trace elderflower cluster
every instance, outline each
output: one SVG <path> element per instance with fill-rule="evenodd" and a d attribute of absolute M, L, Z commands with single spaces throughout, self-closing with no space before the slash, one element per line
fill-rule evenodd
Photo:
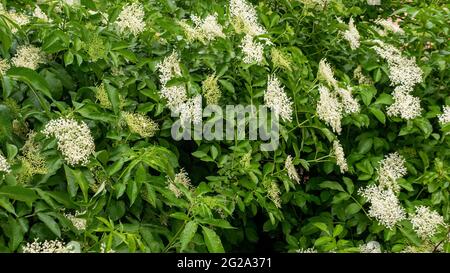
<path fill-rule="evenodd" d="M 284 53 L 280 50 L 275 47 L 272 47 L 271 50 L 271 59 L 274 66 L 274 67 L 278 67 L 288 71 L 290 71 L 293 69 L 291 68 L 292 64 L 291 59 Z"/>
<path fill-rule="evenodd" d="M 401 86 L 394 88 L 393 95 L 394 103 L 387 107 L 387 114 L 390 116 L 398 116 L 404 119 L 413 119 L 421 115 L 422 109 L 420 103 L 420 99 L 411 95 L 408 91 L 404 90 Z"/>
<path fill-rule="evenodd" d="M 144 31 L 146 25 L 144 19 L 145 14 L 143 5 L 139 3 L 131 3 L 133 4 L 128 4 L 123 8 L 118 17 L 116 21 L 117 26 L 119 31 L 122 35 L 129 31 L 135 36 L 139 34 Z"/>
<path fill-rule="evenodd" d="M 170 55 L 166 57 L 159 63 L 158 63 L 156 67 L 159 71 L 160 75 L 159 77 L 161 85 L 165 86 L 170 79 L 181 76 L 181 70 L 179 57 L 177 52 L 173 51 Z"/>
<path fill-rule="evenodd" d="M 361 253 L 382 253 L 381 248 L 381 246 L 379 242 L 375 241 L 370 241 L 365 244 L 359 246 L 360 252 Z"/>
<path fill-rule="evenodd" d="M 38 241 L 37 237 L 34 242 L 30 243 L 28 242 L 22 249 L 23 253 L 69 253 L 73 252 L 61 241 L 57 240 L 49 240 L 51 241 L 46 240 L 43 242 L 38 242 Z"/>
<path fill-rule="evenodd" d="M 330 86 L 335 88 L 338 86 L 337 83 L 336 79 L 334 78 L 334 74 L 331 67 L 328 63 L 326 59 L 321 59 L 321 61 L 319 63 L 319 68 L 318 73 L 321 78 L 327 82 Z"/>
<path fill-rule="evenodd" d="M 380 222 L 381 224 L 391 230 L 398 222 L 403 220 L 406 218 L 406 214 L 404 210 L 394 192 L 390 189 L 383 189 L 375 185 L 370 185 L 365 188 L 359 190 L 359 194 L 365 198 L 369 201 L 371 205 L 367 215 L 374 218 Z"/>
<path fill-rule="evenodd" d="M 86 219 L 78 217 L 83 213 L 77 212 L 74 213 L 76 214 L 65 213 L 64 215 L 73 225 L 76 229 L 81 231 L 86 229 L 87 221 Z"/>
<path fill-rule="evenodd" d="M 260 64 L 262 63 L 264 58 L 263 53 L 264 48 L 263 44 L 259 43 L 260 42 L 255 41 L 253 36 L 247 34 L 243 39 L 241 44 L 239 47 L 241 48 L 244 55 L 243 62 L 248 64 L 255 63 Z"/>
<path fill-rule="evenodd" d="M 268 185 L 267 194 L 270 200 L 274 203 L 277 208 L 281 208 L 281 198 L 280 196 L 281 192 L 276 182 L 274 181 L 270 181 L 270 184 Z"/>
<path fill-rule="evenodd" d="M 341 126 L 342 110 L 343 108 L 341 104 L 338 100 L 335 94 L 330 92 L 328 88 L 322 85 L 319 88 L 319 93 L 320 97 L 316 107 L 316 111 L 319 118 L 332 128 L 335 133 L 340 134 L 342 129 Z"/>
<path fill-rule="evenodd" d="M 0 76 L 5 75 L 6 73 L 10 68 L 11 67 L 8 61 L 4 59 L 1 59 L 0 57 Z"/>
<path fill-rule="evenodd" d="M 360 44 L 360 35 L 355 25 L 354 26 L 354 22 L 353 18 L 350 18 L 348 28 L 343 34 L 343 36 L 349 43 L 352 50 L 359 48 Z"/>
<path fill-rule="evenodd" d="M 386 31 L 389 31 L 398 34 L 404 34 L 404 30 L 402 29 L 401 28 L 398 23 L 393 21 L 392 18 L 384 19 L 378 18 L 380 19 L 375 20 L 375 24 L 382 26 Z"/>
<path fill-rule="evenodd" d="M 450 123 L 450 105 L 447 105 L 443 107 L 443 114 L 442 114 L 438 116 L 439 122 L 439 123 L 443 125 L 449 123 Z"/>
<path fill-rule="evenodd" d="M 354 71 L 354 78 L 357 79 L 359 84 L 365 84 L 369 85 L 373 84 L 373 82 L 369 77 L 365 76 L 362 72 L 362 68 L 359 64 L 358 66 Z"/>
<path fill-rule="evenodd" d="M 45 63 L 45 57 L 41 49 L 32 45 L 22 45 L 17 48 L 16 53 L 16 54 L 11 60 L 12 65 L 16 67 L 23 67 L 28 68 L 34 70 L 36 70 L 41 63 Z"/>
<path fill-rule="evenodd" d="M 398 179 L 401 178 L 407 174 L 407 170 L 405 166 L 405 159 L 401 155 L 396 152 L 388 154 L 384 159 L 380 161 L 379 165 L 378 174 L 378 179 L 380 187 L 392 190 L 394 193 L 398 193 L 400 191 L 400 187 L 397 182 Z"/>
<path fill-rule="evenodd" d="M 417 206 L 414 213 L 410 215 L 410 220 L 413 226 L 414 231 L 418 234 L 420 238 L 425 239 L 430 238 L 434 236 L 438 230 L 439 226 L 446 226 L 443 217 L 436 212 L 437 211 L 432 211 L 429 207 L 423 206 Z"/>
<path fill-rule="evenodd" d="M 344 89 L 342 88 L 337 88 L 336 93 L 337 91 L 337 93 L 341 99 L 342 107 L 343 107 L 343 111 L 345 114 L 358 113 L 360 110 L 360 106 L 356 99 L 352 97 L 351 90 L 351 88 Z"/>
<path fill-rule="evenodd" d="M 42 11 L 40 7 L 36 5 L 35 10 L 34 8 L 33 15 L 34 17 L 46 22 L 51 22 L 52 20 L 48 18 L 48 16 Z"/>
<path fill-rule="evenodd" d="M 24 26 L 30 23 L 29 17 L 23 14 L 12 11 L 10 12 L 6 12 L 5 16 L 6 16 L 20 27 Z M 11 25 L 11 31 L 12 33 L 16 33 L 18 30 L 15 25 Z"/>
<path fill-rule="evenodd" d="M 191 123 L 192 121 L 195 125 L 196 124 L 200 123 L 202 120 L 202 99 L 201 95 L 198 95 L 194 97 L 189 99 L 185 102 L 181 104 L 180 104 L 176 110 L 180 115 L 181 126 L 185 126 Z"/>
<path fill-rule="evenodd" d="M 103 83 L 101 85 L 95 88 L 95 95 L 97 100 L 98 100 L 101 107 L 107 109 L 111 109 L 112 107 L 112 105 L 110 101 L 105 87 Z"/>
<path fill-rule="evenodd" d="M 73 166 L 78 164 L 85 165 L 88 163 L 89 158 L 95 151 L 95 144 L 89 128 L 84 122 L 78 122 L 72 119 L 62 117 L 55 120 L 52 120 L 46 124 L 43 132 L 46 137 L 54 136 L 57 140 L 58 144 L 58 148 L 61 152 L 65 160 L 68 164 Z"/>
<path fill-rule="evenodd" d="M 230 12 L 233 19 L 232 23 L 237 33 L 245 33 L 252 37 L 264 34 L 267 32 L 258 22 L 258 18 L 257 13 L 253 6 L 244 0 L 230 0 Z"/>
<path fill-rule="evenodd" d="M 375 42 L 379 45 L 373 46 L 376 53 L 388 62 L 389 72 L 389 76 L 391 83 L 391 85 L 396 86 L 393 93 L 394 103 L 388 107 L 387 115 L 392 116 L 398 116 L 407 120 L 415 118 L 420 115 L 422 110 L 420 104 L 420 99 L 411 95 L 410 93 L 415 85 L 423 81 L 422 80 L 423 71 L 415 64 L 415 58 L 409 58 L 403 57 L 398 49 L 391 45 L 383 43 L 382 41 L 376 40 Z"/>
<path fill-rule="evenodd" d="M 348 167 L 343 148 L 339 141 L 340 140 L 334 140 L 333 143 L 333 152 L 336 158 L 337 165 L 341 168 L 340 169 L 341 173 L 348 171 Z"/>
<path fill-rule="evenodd" d="M 289 178 L 297 182 L 298 183 L 300 183 L 300 178 L 298 173 L 297 172 L 293 163 L 292 157 L 289 155 L 288 155 L 285 161 L 285 168 L 288 174 Z"/>
<path fill-rule="evenodd" d="M 168 189 L 174 193 L 174 194 L 177 198 L 181 197 L 182 193 L 182 192 L 179 188 L 180 185 L 184 186 L 185 188 L 189 189 L 192 187 L 190 178 L 189 177 L 187 173 L 184 169 L 185 168 L 181 168 L 179 172 L 175 175 L 174 179 L 172 179 L 168 177 Z"/>
<path fill-rule="evenodd" d="M 287 95 L 284 90 L 284 88 L 281 84 L 278 78 L 274 75 L 270 75 L 268 78 L 267 88 L 264 94 L 264 101 L 265 105 L 271 109 L 275 113 L 281 117 L 285 121 L 292 121 L 292 115 L 293 111 L 292 107 L 293 103 Z"/>
<path fill-rule="evenodd" d="M 190 25 L 183 21 L 179 22 L 179 23 L 183 28 L 188 39 L 190 41 L 198 40 L 204 43 L 210 42 L 218 38 L 225 38 L 225 33 L 224 35 L 222 26 L 218 23 L 217 19 L 217 15 L 216 13 L 212 15 L 209 15 L 203 19 L 200 18 L 194 15 L 191 16 L 191 19 L 194 24 L 194 27 L 190 26 Z"/>
<path fill-rule="evenodd" d="M 212 74 L 207 77 L 202 83 L 202 93 L 205 98 L 207 104 L 210 105 L 216 105 L 218 104 L 221 97 L 221 91 L 218 84 L 218 77 L 215 76 L 215 74 Z"/>
<path fill-rule="evenodd" d="M 17 178 L 18 182 L 24 183 L 28 182 L 30 178 L 37 174 L 46 174 L 48 171 L 45 158 L 41 153 L 41 145 L 34 140 L 35 136 L 36 136 L 36 132 L 31 131 L 27 136 L 27 140 L 22 148 L 22 154 L 19 158 L 22 164 L 22 169 L 20 173 Z"/>
<path fill-rule="evenodd" d="M 10 173 L 11 169 L 10 164 L 9 164 L 4 156 L 0 154 L 0 172 L 3 172 L 7 174 Z"/>
<path fill-rule="evenodd" d="M 142 137 L 153 137 L 158 130 L 159 128 L 158 124 L 147 116 L 143 114 L 140 113 L 122 112 L 122 116 L 124 119 L 131 132 L 136 133 Z"/>

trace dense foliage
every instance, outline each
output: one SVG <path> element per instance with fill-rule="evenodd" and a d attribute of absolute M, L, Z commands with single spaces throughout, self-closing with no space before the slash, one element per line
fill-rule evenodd
<path fill-rule="evenodd" d="M 370 6 L 366 0 L 307 0 L 223 1 L 153 0 L 149 1 L 65 0 L 3 0 L 0 12 L 0 70 L 1 78 L 0 109 L 0 251 L 5 252 L 239 252 L 243 251 L 312 252 L 450 252 L 450 135 L 449 57 L 449 5 L 442 1 L 382 1 Z M 178 110 L 184 120 L 197 122 L 203 117 L 197 112 L 208 104 L 229 105 L 266 105 L 280 116 L 280 143 L 276 151 L 261 151 L 262 140 L 173 140 L 171 126 L 179 119 L 170 110 Z"/>

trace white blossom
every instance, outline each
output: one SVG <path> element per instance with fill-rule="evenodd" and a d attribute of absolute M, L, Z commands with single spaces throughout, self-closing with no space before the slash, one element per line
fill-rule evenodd
<path fill-rule="evenodd" d="M 69 220 L 70 220 L 73 225 L 76 229 L 81 231 L 86 229 L 87 220 L 83 218 L 79 217 L 82 213 L 78 212 L 75 212 L 75 214 L 65 213 L 64 216 Z"/>
<path fill-rule="evenodd" d="M 350 18 L 348 28 L 343 34 L 344 38 L 349 42 L 351 49 L 355 50 L 355 49 L 359 48 L 360 44 L 360 35 L 355 25 L 354 26 L 354 22 L 353 18 Z"/>
<path fill-rule="evenodd" d="M 192 27 L 183 22 L 182 21 L 180 25 L 183 27 L 188 38 L 188 40 L 199 40 L 203 42 L 209 42 L 214 40 L 220 37 L 225 39 L 225 33 L 224 35 L 222 26 L 218 23 L 217 18 L 217 14 L 216 13 L 207 16 L 203 19 L 194 15 L 190 16 L 194 24 L 194 27 Z"/>
<path fill-rule="evenodd" d="M 10 68 L 11 67 L 8 61 L 4 59 L 1 59 L 0 57 L 0 76 L 5 75 L 6 73 Z"/>
<path fill-rule="evenodd" d="M 16 53 L 16 54 L 11 60 L 12 65 L 18 67 L 23 67 L 35 70 L 36 69 L 38 68 L 39 64 L 43 63 L 45 62 L 45 58 L 43 53 L 42 53 L 41 49 L 32 45 L 22 45 L 17 48 Z"/>
<path fill-rule="evenodd" d="M 405 159 L 401 155 L 396 152 L 388 154 L 384 159 L 380 161 L 379 165 L 378 174 L 378 179 L 380 187 L 390 189 L 395 193 L 397 193 L 400 191 L 400 187 L 397 182 L 398 179 L 401 178 L 407 174 L 407 170 L 405 166 Z"/>
<path fill-rule="evenodd" d="M 33 12 L 33 16 L 36 18 L 40 19 L 46 22 L 52 21 L 51 19 L 49 20 L 48 16 L 41 10 L 39 6 L 36 6 Z"/>
<path fill-rule="evenodd" d="M 3 172 L 7 174 L 11 172 L 11 169 L 10 164 L 9 164 L 4 156 L 0 154 L 0 172 Z"/>
<path fill-rule="evenodd" d="M 336 159 L 337 164 L 340 168 L 341 173 L 348 171 L 348 167 L 344 151 L 341 144 L 340 144 L 339 140 L 334 140 L 333 143 L 333 152 L 336 158 Z"/>
<path fill-rule="evenodd" d="M 370 185 L 365 188 L 359 189 L 359 194 L 368 200 L 371 204 L 368 213 L 369 216 L 375 218 L 381 224 L 387 228 L 391 229 L 400 221 L 406 219 L 406 214 L 404 210 L 394 192 L 390 189 L 383 189 L 375 185 Z"/>
<path fill-rule="evenodd" d="M 277 77 L 273 75 L 268 77 L 268 81 L 267 88 L 264 94 L 264 99 L 265 105 L 271 109 L 275 113 L 279 115 L 283 120 L 288 121 L 292 121 L 292 115 L 293 111 L 292 106 L 292 102 L 285 92 L 283 87 Z"/>
<path fill-rule="evenodd" d="M 392 18 L 384 19 L 379 18 L 374 22 L 378 25 L 382 26 L 385 30 L 393 32 L 393 33 L 404 34 L 404 32 L 401 28 L 398 23 L 393 21 Z"/>
<path fill-rule="evenodd" d="M 393 95 L 394 103 L 390 105 L 387 109 L 387 113 L 389 116 L 400 117 L 407 120 L 413 119 L 421 115 L 422 109 L 420 103 L 420 98 L 412 96 L 409 92 L 403 89 L 402 86 L 394 88 Z"/>
<path fill-rule="evenodd" d="M 297 182 L 298 183 L 300 183 L 300 178 L 297 172 L 293 163 L 293 160 L 291 156 L 289 155 L 288 155 L 285 161 L 285 168 L 288 174 L 289 178 Z"/>
<path fill-rule="evenodd" d="M 425 206 L 417 206 L 414 213 L 410 215 L 410 220 L 416 233 L 418 234 L 420 238 L 424 239 L 431 238 L 435 235 L 438 230 L 439 226 L 446 226 L 443 217 L 438 213 Z"/>
<path fill-rule="evenodd" d="M 244 55 L 243 62 L 248 64 L 255 63 L 260 64 L 263 62 L 264 56 L 263 57 L 264 51 L 264 46 L 260 43 L 256 41 L 254 41 L 254 37 L 250 35 L 246 35 L 242 40 L 240 47 L 241 48 Z"/>
<path fill-rule="evenodd" d="M 126 34 L 127 30 L 135 36 L 139 34 L 144 31 L 146 25 L 144 19 L 145 14 L 143 5 L 139 3 L 131 3 L 133 4 L 128 4 L 123 8 L 118 17 L 116 21 L 117 26 L 121 34 Z"/>
<path fill-rule="evenodd" d="M 336 79 L 334 78 L 334 74 L 331 67 L 328 63 L 326 59 L 321 59 L 321 60 L 319 63 L 319 68 L 318 73 L 320 77 L 326 81 L 327 81 L 330 86 L 335 88 L 338 86 L 337 83 Z"/>
<path fill-rule="evenodd" d="M 22 248 L 23 253 L 72 253 L 71 249 L 61 241 L 57 240 L 49 240 L 51 241 L 46 240 L 43 242 L 38 242 L 38 241 L 37 237 L 34 242 L 30 243 L 29 242 L 24 246 Z"/>
<path fill-rule="evenodd" d="M 450 105 L 447 105 L 443 107 L 443 113 L 440 115 L 438 115 L 438 119 L 440 124 L 444 125 L 445 124 L 450 123 Z"/>
<path fill-rule="evenodd" d="M 230 0 L 230 11 L 231 15 L 234 20 L 234 26 L 237 32 L 242 32 L 252 37 L 264 34 L 267 32 L 258 22 L 258 17 L 256 11 L 252 5 L 248 3 L 244 0 Z"/>
<path fill-rule="evenodd" d="M 316 111 L 319 118 L 324 121 L 327 125 L 332 127 L 333 131 L 338 134 L 340 134 L 342 129 L 341 126 L 342 111 L 343 107 L 341 103 L 340 103 L 335 95 L 331 93 L 327 87 L 321 85 L 319 88 L 319 93 L 320 97 L 316 107 Z"/>
<path fill-rule="evenodd" d="M 351 90 L 351 88 L 344 89 L 342 88 L 337 88 L 337 92 L 341 99 L 342 107 L 343 105 L 343 112 L 347 114 L 356 113 L 360 112 L 360 106 L 356 99 L 352 97 Z"/>
<path fill-rule="evenodd" d="M 78 122 L 72 119 L 62 117 L 55 120 L 52 120 L 46 124 L 43 132 L 46 137 L 54 136 L 57 140 L 59 149 L 64 157 L 65 161 L 70 165 L 79 165 L 77 164 L 86 165 L 88 162 L 89 158 L 95 151 L 95 144 L 89 128 L 84 122 Z"/>
<path fill-rule="evenodd" d="M 170 55 L 164 58 L 161 62 L 157 64 L 156 68 L 159 70 L 160 76 L 159 75 L 161 85 L 165 86 L 168 81 L 174 77 L 178 77 L 182 75 L 181 72 L 180 61 L 177 52 L 173 51 Z"/>
<path fill-rule="evenodd" d="M 187 100 L 187 96 L 186 89 L 183 85 L 178 85 L 176 86 L 167 87 L 163 87 L 160 91 L 161 97 L 162 97 L 167 100 L 167 104 L 169 108 L 173 111 L 175 111 Z"/>
<path fill-rule="evenodd" d="M 192 122 L 195 124 L 201 123 L 202 119 L 202 95 L 198 95 L 194 97 L 189 99 L 185 102 L 180 104 L 176 109 L 175 111 L 179 113 L 180 115 L 181 126 L 183 127 Z"/>
<path fill-rule="evenodd" d="M 365 244 L 361 245 L 360 246 L 360 253 L 382 253 L 381 248 L 381 246 L 379 242 L 375 241 L 370 241 Z"/>

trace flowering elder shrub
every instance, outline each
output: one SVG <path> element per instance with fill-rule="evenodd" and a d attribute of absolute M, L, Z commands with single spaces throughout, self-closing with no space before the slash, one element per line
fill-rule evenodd
<path fill-rule="evenodd" d="M 220 252 L 252 251 L 309 252 L 449 252 L 450 116 L 448 34 L 449 6 L 441 1 L 358 1 L 326 0 L 264 1 L 231 0 L 227 1 L 75 1 L 44 0 L 40 1 L 4 1 L 0 9 L 0 69 L 1 79 L 0 112 L 0 248 L 2 252 Z M 230 106 L 266 106 L 278 122 L 277 141 L 272 150 L 262 149 L 263 140 L 246 138 L 174 138 L 173 127 L 194 131 L 196 126 L 221 117 L 206 115 L 204 109 L 213 106 L 223 108 Z M 243 124 L 249 126 L 255 121 L 244 119 Z"/>

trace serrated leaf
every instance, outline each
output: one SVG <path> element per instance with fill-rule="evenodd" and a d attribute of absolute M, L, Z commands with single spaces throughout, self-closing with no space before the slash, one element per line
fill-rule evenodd
<path fill-rule="evenodd" d="M 180 241 L 181 245 L 180 252 L 183 252 L 189 243 L 193 238 L 197 230 L 198 226 L 197 222 L 193 221 L 191 221 L 187 223 L 180 236 Z"/>
<path fill-rule="evenodd" d="M 217 235 L 215 231 L 211 229 L 204 226 L 202 226 L 204 240 L 208 250 L 211 253 L 223 253 L 225 252 L 223 247 L 221 241 L 220 237 Z"/>

